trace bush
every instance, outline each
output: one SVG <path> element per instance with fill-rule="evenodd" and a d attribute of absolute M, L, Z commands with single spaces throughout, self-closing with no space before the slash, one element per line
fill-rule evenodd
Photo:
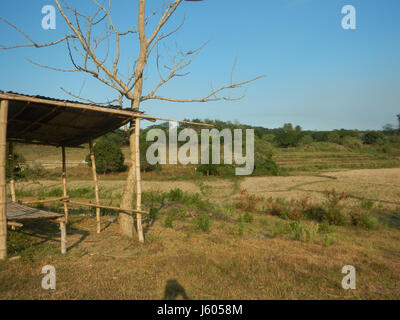
<path fill-rule="evenodd" d="M 211 228 L 211 221 L 210 217 L 206 214 L 204 213 L 202 213 L 196 217 L 194 221 L 195 221 L 195 225 L 197 230 L 204 232 L 209 232 Z"/>
<path fill-rule="evenodd" d="M 376 131 L 369 131 L 364 134 L 363 139 L 364 144 L 377 144 L 382 145 L 386 142 L 387 138 L 386 137 L 382 132 Z"/>
<path fill-rule="evenodd" d="M 99 173 L 120 172 L 126 170 L 126 166 L 124 164 L 124 156 L 120 147 L 116 144 L 110 140 L 101 138 L 95 145 L 93 149 L 95 157 L 96 167 L 96 171 Z M 87 155 L 86 160 L 91 167 L 91 162 L 90 155 Z"/>
<path fill-rule="evenodd" d="M 310 242 L 314 240 L 317 236 L 319 227 L 318 223 L 312 222 L 310 224 L 306 224 L 302 222 L 298 221 L 293 221 L 288 223 L 276 222 L 272 230 L 273 235 L 282 234 L 288 234 L 292 240 L 296 240 L 304 242 Z"/>
<path fill-rule="evenodd" d="M 343 137 L 341 144 L 346 147 L 352 149 L 358 149 L 362 147 L 362 142 L 359 138 L 350 136 L 347 136 Z"/>
<path fill-rule="evenodd" d="M 329 132 L 327 137 L 329 142 L 334 143 L 339 143 L 340 139 L 340 135 L 336 132 L 332 131 L 334 132 Z"/>
<path fill-rule="evenodd" d="M 244 222 L 245 223 L 249 223 L 253 222 L 254 218 L 253 217 L 249 212 L 245 212 L 243 215 L 239 214 L 239 216 L 238 221 L 242 223 Z"/>
<path fill-rule="evenodd" d="M 275 176 L 279 175 L 280 171 L 280 169 L 276 162 L 271 159 L 266 160 L 262 161 L 257 161 L 257 159 L 256 158 L 254 166 L 254 170 L 252 174 L 253 176 L 257 176 L 266 175 Z"/>
<path fill-rule="evenodd" d="M 351 220 L 351 224 L 354 226 L 360 227 L 368 229 L 378 229 L 379 227 L 379 223 L 376 217 L 373 216 L 369 214 L 363 213 L 358 210 L 357 211 L 350 213 Z"/>
<path fill-rule="evenodd" d="M 299 143 L 301 134 L 299 132 L 295 131 L 281 130 L 283 131 L 278 132 L 275 137 L 275 140 L 278 146 L 283 147 L 296 147 Z"/>
<path fill-rule="evenodd" d="M 299 144 L 302 145 L 311 145 L 314 141 L 311 135 L 307 135 L 303 136 L 300 140 Z"/>
<path fill-rule="evenodd" d="M 174 202 L 180 201 L 182 200 L 184 195 L 182 190 L 178 188 L 174 188 L 167 194 L 166 198 L 171 201 L 176 201 Z"/>
<path fill-rule="evenodd" d="M 239 192 L 239 199 L 237 203 L 236 204 L 236 208 L 248 212 L 252 212 L 256 210 L 257 203 L 261 200 L 256 197 L 257 196 L 251 195 L 250 195 L 246 189 L 241 189 Z"/>
<path fill-rule="evenodd" d="M 316 222 L 312 222 L 308 225 L 298 221 L 292 221 L 294 222 L 290 222 L 287 226 L 288 228 L 288 232 L 293 240 L 298 240 L 304 242 L 309 242 L 314 240 L 317 235 L 319 226 Z"/>
<path fill-rule="evenodd" d="M 173 228 L 173 226 L 174 216 L 172 214 L 168 214 L 166 218 L 165 217 L 164 226 L 167 228 Z"/>

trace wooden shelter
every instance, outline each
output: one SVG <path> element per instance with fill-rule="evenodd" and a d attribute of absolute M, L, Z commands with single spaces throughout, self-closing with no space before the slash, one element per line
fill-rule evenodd
<path fill-rule="evenodd" d="M 148 116 L 130 109 L 124 109 L 114 106 L 104 107 L 72 101 L 60 100 L 39 96 L 31 96 L 9 92 L 0 91 L 0 227 L 0 259 L 7 259 L 7 224 L 13 227 L 21 227 L 24 220 L 31 219 L 49 219 L 54 220 L 60 224 L 61 234 L 61 252 L 66 254 L 66 225 L 68 221 L 68 204 L 82 205 L 96 208 L 96 214 L 97 232 L 100 233 L 100 208 L 112 209 L 131 214 L 146 214 L 138 203 L 137 210 L 126 209 L 100 205 L 100 198 L 93 149 L 93 140 L 98 137 L 121 127 L 127 123 L 133 121 L 137 127 L 140 119 L 174 121 L 169 119 Z M 11 203 L 7 201 L 6 182 L 6 144 L 8 140 L 9 148 L 8 161 L 12 162 L 12 146 L 13 142 L 49 145 L 61 148 L 62 160 L 62 175 L 63 197 L 33 201 L 22 204 L 17 204 L 13 176 L 10 180 Z M 66 164 L 65 147 L 75 148 L 79 147 L 84 143 L 89 143 L 90 153 L 95 194 L 95 204 L 70 200 L 67 193 Z M 63 202 L 64 214 L 55 213 L 29 208 L 26 204 L 53 202 L 58 201 Z M 184 121 L 175 121 L 192 124 L 196 123 Z M 140 182 L 137 187 L 137 192 L 140 192 Z M 139 148 L 136 146 L 137 154 Z"/>

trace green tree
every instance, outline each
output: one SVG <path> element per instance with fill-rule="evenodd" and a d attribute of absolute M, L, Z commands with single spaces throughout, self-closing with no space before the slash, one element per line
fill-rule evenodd
<path fill-rule="evenodd" d="M 111 141 L 106 138 L 100 138 L 93 148 L 94 154 L 95 155 L 96 169 L 98 173 L 120 172 L 126 170 L 126 166 L 124 164 L 124 156 L 121 149 L 118 145 Z M 86 160 L 89 166 L 92 166 L 90 155 L 87 155 Z"/>
<path fill-rule="evenodd" d="M 386 138 L 384 134 L 382 132 L 376 131 L 369 131 L 365 133 L 363 137 L 363 143 L 366 144 L 383 144 L 386 142 Z"/>

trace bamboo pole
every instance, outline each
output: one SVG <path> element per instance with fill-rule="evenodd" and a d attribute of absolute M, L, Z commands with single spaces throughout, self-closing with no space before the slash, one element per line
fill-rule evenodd
<path fill-rule="evenodd" d="M 136 141 L 135 146 L 135 154 L 136 162 L 135 160 L 136 170 L 136 190 L 137 188 L 136 197 L 137 202 L 136 205 L 136 210 L 141 211 L 141 200 L 142 194 L 141 187 L 141 183 L 140 160 L 140 144 L 139 146 L 140 140 L 140 119 L 136 117 L 135 122 L 135 137 Z M 142 222 L 142 215 L 139 213 L 137 213 L 137 229 L 139 240 L 139 241 L 143 243 L 144 241 Z"/>
<path fill-rule="evenodd" d="M 6 188 L 6 141 L 7 127 L 8 105 L 8 100 L 2 100 L 0 104 L 0 260 L 4 260 L 7 259 L 7 202 L 6 195 L 7 197 Z"/>
<path fill-rule="evenodd" d="M 8 158 L 10 174 L 10 188 L 11 198 L 12 202 L 16 202 L 15 185 L 14 174 L 13 155 L 13 142 L 10 141 L 9 144 L 9 149 Z"/>
<path fill-rule="evenodd" d="M 17 227 L 23 227 L 23 225 L 24 224 L 13 221 L 8 221 L 7 224 L 8 225 L 15 229 Z"/>
<path fill-rule="evenodd" d="M 63 194 L 63 198 L 67 198 L 68 197 L 67 192 L 66 170 L 66 161 L 65 148 L 66 147 L 62 146 L 62 176 Z M 68 224 L 69 219 L 69 215 L 68 208 L 67 199 L 64 199 L 63 202 L 64 202 L 64 206 L 65 222 L 66 223 Z"/>
<path fill-rule="evenodd" d="M 95 157 L 93 147 L 93 142 L 91 138 L 89 141 L 90 155 L 90 157 L 92 165 L 92 171 L 94 187 L 96 205 L 100 204 L 99 191 L 97 174 L 96 170 Z M 99 234 L 101 231 L 101 225 L 100 208 L 97 205 L 96 209 L 97 232 Z"/>
<path fill-rule="evenodd" d="M 92 207 L 96 207 L 106 209 L 114 210 L 122 212 L 131 213 L 131 214 L 136 213 L 145 214 L 149 214 L 149 212 L 141 210 L 140 211 L 132 209 L 122 209 L 124 208 L 110 206 L 100 205 L 85 202 L 75 201 L 69 200 L 68 202 L 71 204 L 86 206 Z"/>
<path fill-rule="evenodd" d="M 59 197 L 55 198 L 40 200 L 34 200 L 26 201 L 22 202 L 23 205 L 27 205 L 41 203 L 47 203 L 61 201 L 67 200 L 70 198 L 68 197 Z"/>
<path fill-rule="evenodd" d="M 60 222 L 61 240 L 61 253 L 64 254 L 66 253 L 66 246 L 67 242 L 66 235 L 66 223 L 63 221 Z"/>

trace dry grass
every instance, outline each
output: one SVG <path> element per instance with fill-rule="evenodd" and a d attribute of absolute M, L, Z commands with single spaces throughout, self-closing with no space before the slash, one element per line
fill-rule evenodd
<path fill-rule="evenodd" d="M 98 236 L 95 231 L 95 219 L 85 215 L 74 215 L 68 234 L 68 253 L 63 257 L 59 252 L 58 231 L 55 225 L 39 223 L 28 224 L 19 231 L 9 231 L 11 256 L 22 255 L 20 260 L 0 262 L 0 299 L 145 299 L 182 298 L 180 285 L 190 299 L 400 299 L 400 216 L 393 210 L 400 207 L 398 188 L 400 169 L 381 169 L 377 170 L 361 170 L 327 173 L 323 176 L 270 177 L 248 178 L 236 181 L 215 179 L 208 181 L 143 181 L 144 192 L 155 191 L 165 192 L 178 187 L 187 193 L 200 193 L 202 197 L 220 205 L 238 202 L 240 189 L 246 189 L 250 194 L 261 198 L 276 197 L 300 199 L 306 195 L 317 201 L 321 200 L 322 191 L 333 188 L 361 198 L 374 198 L 378 216 L 390 218 L 387 225 L 382 225 L 379 230 L 368 230 L 352 227 L 336 227 L 328 234 L 319 233 L 313 241 L 306 242 L 296 241 L 283 233 L 277 232 L 276 224 L 286 224 L 285 220 L 258 212 L 252 214 L 252 222 L 239 222 L 238 217 L 239 209 L 232 207 L 227 211 L 224 219 L 213 219 L 211 232 L 198 232 L 192 228 L 193 218 L 174 221 L 173 228 L 165 228 L 164 223 L 165 213 L 147 228 L 145 245 L 122 237 L 118 234 L 118 222 L 109 222 L 110 216 L 103 216 L 103 232 Z M 55 265 L 57 273 L 57 290 L 50 292 L 41 289 L 41 268 L 47 264 Z M 357 271 L 357 289 L 348 291 L 341 289 L 341 268 L 348 264 L 355 266 Z M 117 199 L 123 185 L 123 179 L 102 177 L 99 182 L 103 194 L 110 194 Z M 17 189 L 24 190 L 59 187 L 59 181 L 49 180 L 45 181 L 17 183 Z M 92 186 L 91 180 L 69 180 L 69 188 L 83 188 Z M 170 208 L 182 208 L 181 204 L 172 204 Z M 165 296 L 166 288 L 169 296 Z"/>
<path fill-rule="evenodd" d="M 309 243 L 294 241 L 279 236 L 274 238 L 270 236 L 258 237 L 259 231 L 268 234 L 268 228 L 255 226 L 246 228 L 244 235 L 240 237 L 230 230 L 235 226 L 221 222 L 216 222 L 210 234 L 188 233 L 181 224 L 172 229 L 164 228 L 159 221 L 146 234 L 147 242 L 143 245 L 118 236 L 117 223 L 110 224 L 101 235 L 96 235 L 94 219 L 75 217 L 71 226 L 74 231 L 69 231 L 69 252 L 65 257 L 57 253 L 58 243 L 47 242 L 47 253 L 0 264 L 0 299 L 164 299 L 167 284 L 176 279 L 191 299 L 382 299 L 400 299 L 400 277 L 397 271 L 400 263 L 399 246 L 400 234 L 398 230 L 372 231 L 361 231 L 348 228 L 338 228 L 337 233 L 339 241 L 332 246 L 324 247 L 319 242 Z M 55 265 L 57 272 L 57 291 L 48 292 L 40 288 L 41 278 L 40 269 L 47 264 Z M 347 264 L 355 265 L 357 272 L 357 291 L 346 291 L 341 288 L 341 267 Z M 275 218 L 269 217 L 268 221 L 272 224 Z"/>

